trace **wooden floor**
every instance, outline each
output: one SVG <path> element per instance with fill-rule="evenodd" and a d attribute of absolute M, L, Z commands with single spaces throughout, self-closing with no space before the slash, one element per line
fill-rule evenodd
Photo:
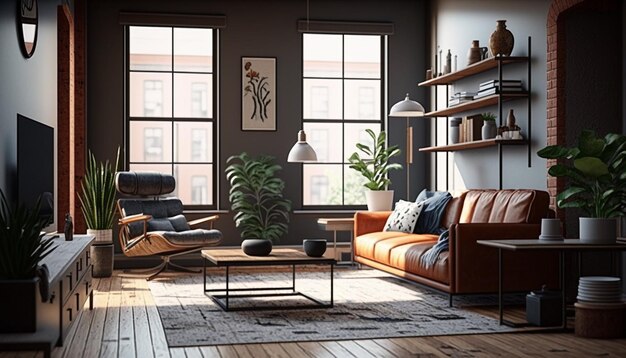
<path fill-rule="evenodd" d="M 65 346 L 56 348 L 53 352 L 52 357 L 88 358 L 95 357 L 223 357 L 376 357 L 524 357 L 528 356 L 573 357 L 605 356 L 610 357 L 626 357 L 626 339 L 614 340 L 583 339 L 570 334 L 521 333 L 507 334 L 439 336 L 433 337 L 289 343 L 210 346 L 182 348 L 168 348 L 159 315 L 146 281 L 140 278 L 123 277 L 117 271 L 113 277 L 94 281 L 95 292 L 94 311 L 85 310 L 69 335 Z M 0 352 L 0 358 L 13 357 L 43 357 L 42 353 L 20 352 Z M 486 309 L 482 313 L 495 316 L 494 309 Z"/>

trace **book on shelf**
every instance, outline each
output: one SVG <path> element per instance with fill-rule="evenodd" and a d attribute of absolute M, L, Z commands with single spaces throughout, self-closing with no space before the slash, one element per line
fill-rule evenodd
<path fill-rule="evenodd" d="M 501 82 L 498 80 L 491 80 L 489 81 L 480 83 L 478 88 L 491 87 L 497 85 L 501 83 L 504 86 L 521 86 L 523 81 L 519 80 L 502 80 Z"/>
<path fill-rule="evenodd" d="M 459 133 L 460 135 L 460 142 L 470 142 L 482 139 L 481 129 L 483 124 L 483 120 L 481 115 L 475 115 L 473 116 L 467 116 L 463 117 L 460 127 Z"/>
<path fill-rule="evenodd" d="M 473 96 L 472 98 L 461 98 L 449 99 L 448 104 L 450 106 L 455 106 L 463 103 L 472 101 L 473 100 Z"/>
<path fill-rule="evenodd" d="M 501 94 L 520 93 L 524 92 L 524 89 L 520 87 L 504 87 L 501 89 L 498 87 L 495 87 L 480 91 L 479 92 L 474 98 L 474 99 L 478 99 L 484 97 L 495 94 Z"/>

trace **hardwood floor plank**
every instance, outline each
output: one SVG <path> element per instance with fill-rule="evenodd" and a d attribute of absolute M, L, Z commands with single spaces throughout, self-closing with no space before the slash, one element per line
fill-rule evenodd
<path fill-rule="evenodd" d="M 118 356 L 119 326 L 119 318 L 121 302 L 121 277 L 114 274 L 109 291 L 107 295 L 107 302 L 106 313 L 100 351 L 100 358 L 112 358 Z"/>
<path fill-rule="evenodd" d="M 270 357 L 286 358 L 290 358 L 287 352 L 277 343 L 272 343 L 270 344 L 263 344 L 263 348 L 267 353 Z"/>
<path fill-rule="evenodd" d="M 446 355 L 431 345 L 427 342 L 420 338 L 391 338 L 390 341 L 404 348 L 414 355 L 420 357 L 446 357 Z"/>
<path fill-rule="evenodd" d="M 135 280 L 135 289 L 132 298 L 133 308 L 132 306 L 134 320 L 133 318 L 135 337 L 135 345 L 136 353 L 138 358 L 154 358 L 153 346 L 150 329 L 150 323 L 148 319 L 148 315 L 146 309 L 146 305 L 144 297 L 144 291 L 148 289 L 145 281 Z"/>
<path fill-rule="evenodd" d="M 351 353 L 345 348 L 337 342 L 335 341 L 327 341 L 323 342 L 320 342 L 320 346 L 321 345 L 332 354 L 337 357 L 357 357 L 357 356 Z"/>
<path fill-rule="evenodd" d="M 65 351 L 64 356 L 69 358 L 74 357 L 84 357 L 86 345 L 94 317 L 95 317 L 95 310 L 89 310 L 88 303 L 81 308 L 80 312 L 75 313 L 79 315 L 78 320 L 74 325 L 76 327 L 76 331 L 72 340 L 69 344 L 69 349 Z M 99 287 L 102 280 L 97 281 L 98 287 Z M 70 300 L 75 298 L 71 297 Z"/>
<path fill-rule="evenodd" d="M 203 357 L 204 358 L 221 358 L 220 354 L 218 350 L 215 346 L 203 346 L 199 348 Z"/>
<path fill-rule="evenodd" d="M 202 354 L 199 348 L 197 347 L 187 347 L 183 349 L 185 353 L 187 358 L 203 358 Z"/>
<path fill-rule="evenodd" d="M 359 345 L 354 341 L 339 341 L 338 343 L 352 354 L 358 357 L 375 357 L 375 354 L 371 353 Z"/>
<path fill-rule="evenodd" d="M 185 348 L 174 348 L 170 349 L 170 354 L 172 358 L 186 358 Z M 122 356 L 120 355 L 120 358 L 124 356 Z"/>
<path fill-rule="evenodd" d="M 233 347 L 232 345 L 224 345 L 220 346 L 217 346 L 219 352 L 221 357 L 224 358 L 234 358 L 239 357 L 236 351 Z"/>
<path fill-rule="evenodd" d="M 297 344 L 306 352 L 313 357 L 318 357 L 325 358 L 336 357 L 332 354 L 319 343 L 317 342 L 298 342 Z"/>
<path fill-rule="evenodd" d="M 97 280 L 99 281 L 97 287 L 94 283 L 94 311 L 93 309 L 94 315 L 93 320 L 90 328 L 84 352 L 84 357 L 98 357 L 100 354 L 102 340 L 107 310 L 108 297 L 113 279 L 110 277 Z"/>
<path fill-rule="evenodd" d="M 376 344 L 377 344 L 393 354 L 394 355 L 398 357 L 412 357 L 412 354 L 407 350 L 401 347 L 386 339 L 375 339 L 370 341 Z"/>
<path fill-rule="evenodd" d="M 450 356 L 461 357 L 484 357 L 485 354 L 482 348 L 471 343 L 466 340 L 462 338 L 465 336 L 444 336 L 440 337 L 433 337 L 433 339 L 439 343 L 439 350 Z"/>
<path fill-rule="evenodd" d="M 129 278 L 123 277 L 121 284 L 121 302 L 119 320 L 118 357 L 136 357 L 134 324 L 133 307 L 132 307 L 134 299 L 134 284 L 133 280 L 137 278 Z"/>
<path fill-rule="evenodd" d="M 237 353 L 240 358 L 262 358 L 268 356 L 262 354 L 252 355 L 246 345 L 234 345 L 233 347 Z M 259 352 L 262 353 L 264 352 Z"/>
<path fill-rule="evenodd" d="M 152 295 L 146 282 L 145 285 L 146 290 L 142 290 L 147 312 L 154 355 L 157 358 L 170 358 L 169 350 L 162 322 L 157 308 Z"/>
<path fill-rule="evenodd" d="M 295 343 L 281 343 L 281 347 L 292 357 L 310 357 L 310 355 L 301 348 L 298 344 L 294 342 Z"/>
<path fill-rule="evenodd" d="M 355 340 L 354 342 L 358 344 L 358 345 L 362 347 L 371 354 L 375 356 L 398 357 L 398 355 L 387 349 L 377 344 L 371 340 Z"/>

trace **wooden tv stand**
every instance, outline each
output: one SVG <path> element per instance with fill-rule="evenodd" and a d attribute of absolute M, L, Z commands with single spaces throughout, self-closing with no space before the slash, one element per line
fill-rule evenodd
<path fill-rule="evenodd" d="M 73 324 L 77 322 L 88 297 L 90 301 L 89 310 L 93 309 L 93 293 L 90 251 L 90 247 L 94 239 L 93 235 L 74 235 L 73 241 L 65 241 L 62 234 L 59 238 L 54 239 L 54 244 L 57 248 L 49 255 L 40 262 L 47 265 L 49 270 L 50 299 L 43 303 L 38 293 L 37 314 L 37 330 L 32 333 L 16 333 L 0 334 L 0 351 L 35 351 L 44 351 L 44 357 L 50 357 L 52 349 L 56 345 L 62 346 L 65 339 Z"/>

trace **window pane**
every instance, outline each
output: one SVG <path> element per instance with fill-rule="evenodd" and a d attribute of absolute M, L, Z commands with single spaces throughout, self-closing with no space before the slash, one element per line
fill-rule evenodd
<path fill-rule="evenodd" d="M 371 148 L 373 148 L 373 139 L 367 134 L 366 129 L 372 129 L 377 136 L 380 131 L 380 124 L 376 123 L 366 124 L 348 123 L 345 124 L 344 137 L 344 143 L 345 147 L 344 151 L 345 155 L 345 161 L 347 162 L 349 157 L 355 152 L 358 152 L 361 158 L 368 158 L 364 153 L 357 149 L 356 144 L 361 143 L 367 145 Z"/>
<path fill-rule="evenodd" d="M 169 164 L 138 164 L 130 164 L 129 169 L 130 171 L 145 172 L 157 172 L 167 174 L 172 174 L 172 166 Z"/>
<path fill-rule="evenodd" d="M 303 166 L 303 205 L 342 205 L 342 165 L 305 164 Z"/>
<path fill-rule="evenodd" d="M 363 186 L 367 181 L 360 173 L 353 169 L 350 169 L 348 165 L 346 165 L 344 175 L 345 178 L 344 183 L 344 205 L 366 205 L 365 192 L 367 189 Z"/>
<path fill-rule="evenodd" d="M 130 149 L 129 153 L 131 162 L 171 162 L 172 158 L 171 148 L 172 144 L 171 122 L 135 121 L 131 121 L 130 126 L 129 141 L 130 145 Z"/>
<path fill-rule="evenodd" d="M 345 62 L 344 66 L 345 72 L 344 78 L 380 78 L 381 64 L 381 36 L 353 35 L 346 35 L 344 39 L 345 43 Z"/>
<path fill-rule="evenodd" d="M 341 80 L 311 79 L 303 79 L 303 115 L 305 119 L 342 119 L 342 84 Z"/>
<path fill-rule="evenodd" d="M 318 162 L 329 162 L 340 163 L 342 155 L 341 149 L 342 135 L 342 127 L 341 123 L 318 123 L 304 122 L 303 127 L 307 136 L 307 141 L 314 149 L 317 155 Z"/>
<path fill-rule="evenodd" d="M 342 77 L 342 35 L 314 34 L 303 34 L 303 77 Z"/>
<path fill-rule="evenodd" d="M 208 74 L 174 74 L 174 117 L 181 118 L 210 118 L 212 115 L 212 75 Z"/>
<path fill-rule="evenodd" d="M 213 184 L 212 180 L 213 174 L 213 166 L 209 164 L 205 165 L 193 164 L 179 164 L 174 167 L 176 182 L 178 196 L 185 205 L 209 205 L 213 204 L 212 190 Z"/>
<path fill-rule="evenodd" d="M 344 102 L 345 110 L 345 119 L 363 119 L 380 120 L 380 80 L 345 80 Z"/>
<path fill-rule="evenodd" d="M 174 122 L 175 138 L 175 162 L 211 162 L 213 153 L 213 142 L 212 123 L 208 122 Z"/>
<path fill-rule="evenodd" d="M 170 71 L 172 62 L 172 48 L 171 44 L 172 36 L 172 28 L 148 27 L 141 27 L 131 26 L 129 29 L 129 49 L 130 53 L 129 60 L 129 64 L 130 70 L 165 71 Z"/>
<path fill-rule="evenodd" d="M 129 108 L 131 117 L 171 117 L 171 105 L 172 101 L 171 80 L 171 74 L 165 73 L 156 73 L 130 72 L 130 79 Z"/>
<path fill-rule="evenodd" d="M 174 28 L 174 71 L 212 72 L 212 29 L 182 28 Z"/>

